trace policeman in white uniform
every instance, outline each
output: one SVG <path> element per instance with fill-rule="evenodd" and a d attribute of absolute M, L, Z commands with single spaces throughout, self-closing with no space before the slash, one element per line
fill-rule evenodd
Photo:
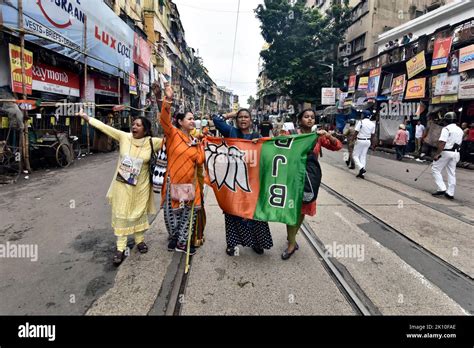
<path fill-rule="evenodd" d="M 457 163 L 460 159 L 460 150 L 463 137 L 463 132 L 461 128 L 456 125 L 456 112 L 447 112 L 443 119 L 445 127 L 442 129 L 438 144 L 438 150 L 433 159 L 432 172 L 434 178 L 437 186 L 437 191 L 432 194 L 435 196 L 443 195 L 449 199 L 453 199 L 456 185 L 456 179 L 455 172 Z M 448 177 L 448 185 L 446 188 L 441 172 L 445 167 Z"/>
<path fill-rule="evenodd" d="M 370 121 L 371 114 L 370 111 L 365 110 L 363 113 L 363 119 L 358 122 L 355 127 L 355 131 L 356 140 L 353 152 L 353 159 L 355 165 L 359 171 L 358 175 L 355 176 L 359 178 L 364 178 L 364 173 L 366 173 L 366 163 L 367 153 L 371 145 L 373 137 L 375 134 L 375 124 Z"/>

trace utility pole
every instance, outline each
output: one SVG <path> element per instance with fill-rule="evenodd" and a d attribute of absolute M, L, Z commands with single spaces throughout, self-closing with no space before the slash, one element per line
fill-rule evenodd
<path fill-rule="evenodd" d="M 20 32 L 20 46 L 21 50 L 20 52 L 20 56 L 22 75 L 22 89 L 23 99 L 26 100 L 27 98 L 26 83 L 26 78 L 25 61 L 24 57 L 25 53 L 25 38 L 23 23 L 23 0 L 19 0 L 18 5 L 18 16 Z M 31 169 L 29 159 L 29 155 L 28 122 L 26 119 L 28 116 L 27 110 L 23 110 L 23 119 L 24 129 L 21 136 L 20 135 L 21 146 L 23 153 L 23 159 L 26 171 L 31 174 Z M 20 163 L 20 169 L 21 167 L 21 161 Z"/>
<path fill-rule="evenodd" d="M 316 64 L 328 67 L 331 69 L 331 88 L 333 88 L 334 71 L 334 65 L 333 63 L 329 64 L 320 63 L 316 63 Z"/>

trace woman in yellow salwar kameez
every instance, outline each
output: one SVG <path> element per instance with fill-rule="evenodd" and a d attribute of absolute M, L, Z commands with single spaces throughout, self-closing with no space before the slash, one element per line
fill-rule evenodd
<path fill-rule="evenodd" d="M 117 237 L 117 248 L 113 260 L 114 265 L 118 265 L 124 260 L 127 243 L 127 236 L 133 235 L 138 249 L 142 253 L 146 253 L 148 248 L 144 241 L 144 233 L 149 227 L 149 215 L 156 213 L 153 190 L 150 183 L 149 162 L 151 155 L 151 145 L 155 153 L 161 146 L 162 142 L 161 138 L 152 137 L 150 120 L 140 117 L 134 120 L 131 133 L 124 132 L 109 126 L 94 118 L 90 117 L 81 110 L 79 115 L 92 126 L 119 142 L 120 146 L 120 155 L 113 181 L 110 186 L 107 195 L 112 211 L 112 226 Z"/>

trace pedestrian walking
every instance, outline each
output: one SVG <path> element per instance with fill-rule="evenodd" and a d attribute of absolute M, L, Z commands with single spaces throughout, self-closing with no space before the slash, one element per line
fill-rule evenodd
<path fill-rule="evenodd" d="M 405 125 L 404 124 L 400 124 L 399 126 L 399 130 L 397 132 L 393 141 L 393 143 L 396 147 L 396 156 L 397 160 L 401 161 L 403 159 L 404 153 L 405 148 L 408 142 L 408 137 L 407 133 L 405 129 Z"/>
<path fill-rule="evenodd" d="M 435 196 L 443 195 L 449 199 L 453 199 L 456 185 L 456 178 L 455 174 L 457 161 L 458 163 L 460 159 L 460 152 L 463 136 L 463 132 L 461 128 L 456 125 L 456 121 L 457 117 L 455 112 L 449 112 L 445 114 L 442 122 L 444 126 L 441 133 L 438 143 L 438 149 L 433 159 L 432 172 L 434 178 L 437 186 L 437 191 L 432 194 Z M 441 173 L 444 168 L 446 168 L 448 179 L 448 186 L 445 184 Z"/>
<path fill-rule="evenodd" d="M 364 174 L 366 173 L 366 165 L 367 153 L 370 147 L 373 142 L 375 131 L 375 124 L 370 121 L 371 114 L 370 111 L 365 110 L 363 113 L 363 119 L 358 122 L 355 127 L 356 133 L 356 140 L 353 153 L 353 157 L 355 165 L 360 172 L 355 176 L 359 178 L 364 178 Z"/>
<path fill-rule="evenodd" d="M 416 126 L 415 129 L 415 151 L 418 156 L 420 155 L 423 137 L 424 132 L 425 130 L 425 126 L 420 122 L 422 121 L 418 121 Z"/>
<path fill-rule="evenodd" d="M 355 144 L 356 138 L 355 123 L 356 123 L 355 119 L 351 119 L 350 121 L 349 119 L 349 127 L 344 131 L 343 135 L 347 140 L 349 156 L 349 158 L 345 161 L 347 166 L 351 169 L 355 169 L 355 165 L 353 157 L 353 152 Z"/>
<path fill-rule="evenodd" d="M 152 151 L 156 151 L 162 146 L 162 138 L 152 137 L 151 122 L 143 117 L 139 117 L 134 120 L 131 133 L 124 132 L 107 125 L 97 119 L 90 117 L 81 109 L 78 115 L 95 128 L 117 141 L 120 146 L 119 159 L 113 180 L 106 195 L 112 208 L 111 223 L 117 238 L 116 251 L 113 257 L 113 263 L 118 266 L 124 259 L 128 236 L 133 235 L 138 250 L 142 253 L 148 252 L 148 247 L 144 241 L 144 232 L 149 229 L 149 215 L 156 213 L 153 190 L 150 180 L 149 162 L 151 158 Z"/>
<path fill-rule="evenodd" d="M 296 241 L 296 235 L 304 220 L 304 215 L 314 216 L 316 213 L 316 200 L 310 203 L 303 203 L 300 216 L 297 225 L 293 226 L 286 225 L 288 245 L 280 257 L 284 260 L 288 260 L 295 252 L 299 247 Z M 329 150 L 334 151 L 339 151 L 342 147 L 342 143 L 335 137 L 325 130 L 316 131 L 319 136 L 313 151 L 315 159 L 317 160 L 322 146 Z M 311 109 L 305 109 L 298 116 L 298 134 L 312 133 L 312 128 L 315 123 L 315 112 Z M 313 188 L 316 193 L 319 188 Z"/>
<path fill-rule="evenodd" d="M 162 202 L 165 224 L 169 234 L 168 251 L 187 252 L 190 225 L 194 227 L 198 211 L 203 208 L 202 186 L 197 178 L 202 173 L 205 156 L 201 145 L 198 140 L 189 133 L 195 129 L 194 122 L 194 116 L 192 112 L 176 113 L 174 126 L 171 121 L 170 109 L 173 98 L 173 89 L 168 85 L 165 89 L 165 99 L 163 100 L 160 120 L 166 139 L 166 145 L 168 161 L 162 192 Z M 196 251 L 194 245 L 189 245 L 190 255 L 194 255 Z"/>
<path fill-rule="evenodd" d="M 258 254 L 263 254 L 265 249 L 270 249 L 273 245 L 273 243 L 268 223 L 260 221 L 241 218 L 224 212 L 225 218 L 226 244 L 227 242 L 226 253 L 230 256 L 236 255 L 236 246 L 241 245 L 245 247 L 250 247 Z M 261 137 L 259 133 L 252 132 L 252 124 L 249 110 L 245 109 L 241 109 L 237 112 L 232 112 L 221 116 L 217 115 L 213 117 L 214 123 L 219 132 L 226 138 L 238 138 L 256 141 Z M 236 118 L 237 127 L 233 127 L 227 124 L 225 119 L 231 119 Z"/>

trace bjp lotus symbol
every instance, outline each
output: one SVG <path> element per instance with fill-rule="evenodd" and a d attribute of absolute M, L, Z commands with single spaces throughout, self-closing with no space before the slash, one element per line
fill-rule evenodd
<path fill-rule="evenodd" d="M 211 184 L 216 183 L 219 190 L 224 186 L 235 192 L 238 185 L 243 191 L 250 192 L 247 165 L 244 160 L 245 153 L 236 147 L 232 146 L 228 147 L 226 143 L 224 142 L 219 145 L 208 143 L 205 149 L 207 170 L 211 181 Z"/>

